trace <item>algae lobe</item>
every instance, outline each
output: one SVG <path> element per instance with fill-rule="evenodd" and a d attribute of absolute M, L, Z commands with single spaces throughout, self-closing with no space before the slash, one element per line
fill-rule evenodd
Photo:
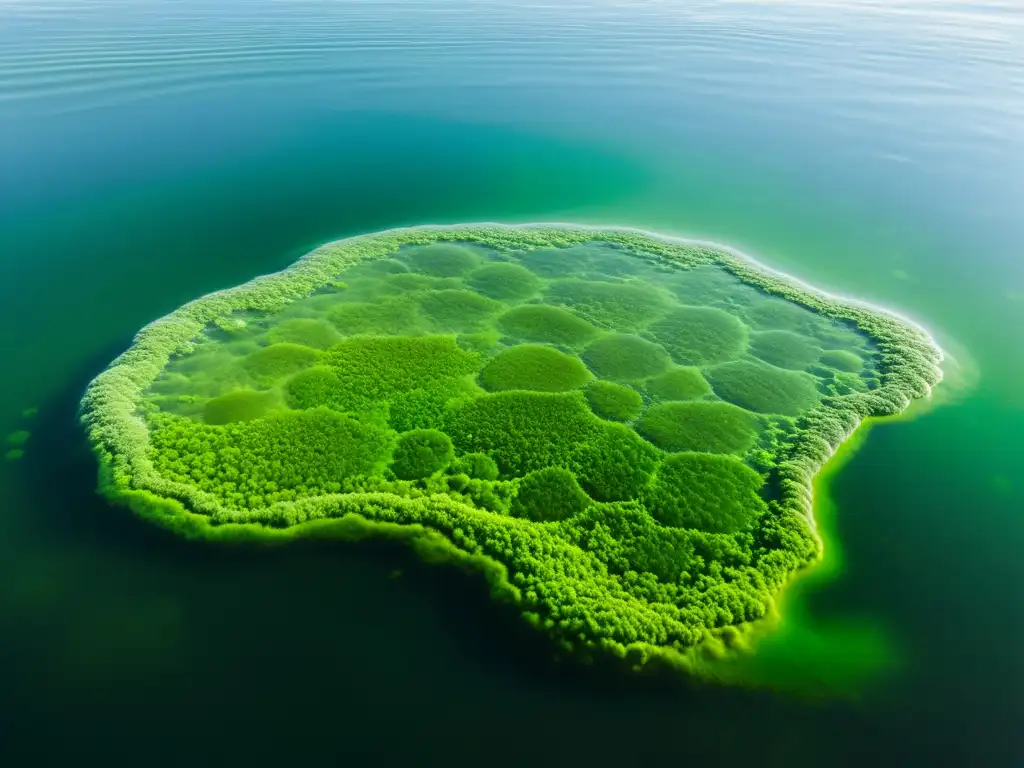
<path fill-rule="evenodd" d="M 767 273 L 730 252 L 626 230 L 491 225 L 399 230 L 327 244 L 284 272 L 192 302 L 140 333 L 134 346 L 93 382 L 83 401 L 83 419 L 101 466 L 101 493 L 189 537 L 272 539 L 297 535 L 386 536 L 414 542 L 420 551 L 485 570 L 497 597 L 517 604 L 525 618 L 563 647 L 584 656 L 609 653 L 635 665 L 652 658 L 699 673 L 700 653 L 730 643 L 769 612 L 792 575 L 816 561 L 822 552 L 809 505 L 811 479 L 832 450 L 867 416 L 897 413 L 936 383 L 938 351 L 924 333 L 885 313 L 829 299 Z M 9 437 L 9 460 L 25 440 Z"/>

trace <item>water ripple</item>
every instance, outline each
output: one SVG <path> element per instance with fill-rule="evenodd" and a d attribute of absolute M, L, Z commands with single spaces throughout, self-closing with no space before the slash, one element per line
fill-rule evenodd
<path fill-rule="evenodd" d="M 671 4 L 635 0 L 528 3 L 497 0 L 338 2 L 259 0 L 244 4 L 198 0 L 170 4 L 128 0 L 92 2 L 0 0 L 0 109 L 17 104 L 19 114 L 43 115 L 87 109 L 170 93 L 244 86 L 278 88 L 297 83 L 326 82 L 356 103 L 370 89 L 406 96 L 444 88 L 562 90 L 571 101 L 574 89 L 621 89 L 628 99 L 690 99 L 711 96 L 718 100 L 784 106 L 811 99 L 844 119 L 872 120 L 895 104 L 936 115 L 969 108 L 983 117 L 977 127 L 988 135 L 1005 135 L 1019 127 L 1024 101 L 1024 11 L 1012 0 L 968 4 L 949 0 L 860 0 L 741 0 Z"/>

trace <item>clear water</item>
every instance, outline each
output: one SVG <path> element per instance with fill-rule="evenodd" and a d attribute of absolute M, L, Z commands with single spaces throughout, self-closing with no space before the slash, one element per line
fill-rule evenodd
<path fill-rule="evenodd" d="M 1024 258 L 1024 13 L 1017 2 L 958 3 L 941 0 L 651 3 L 638 0 L 525 4 L 503 0 L 392 2 L 56 2 L 0 1 L 0 332 L 4 355 L 0 431 L 22 428 L 21 409 L 38 405 L 24 459 L 0 468 L 0 666 L 0 742 L 20 763 L 102 753 L 117 762 L 222 758 L 256 763 L 367 752 L 507 762 L 705 760 L 795 765 L 939 761 L 946 764 L 1013 765 L 1021 758 L 1024 608 L 1021 600 L 1024 491 Z M 828 486 L 846 570 L 808 598 L 817 617 L 867 615 L 883 622 L 905 663 L 857 702 L 811 701 L 783 694 L 628 680 L 547 664 L 547 648 L 490 604 L 483 587 L 460 575 L 419 566 L 400 549 L 313 545 L 271 552 L 215 549 L 173 539 L 95 499 L 93 466 L 73 417 L 80 391 L 141 325 L 198 295 L 282 266 L 323 240 L 391 226 L 478 220 L 614 222 L 725 241 L 820 286 L 894 307 L 929 326 L 958 359 L 942 405 L 911 421 L 877 426 Z"/>

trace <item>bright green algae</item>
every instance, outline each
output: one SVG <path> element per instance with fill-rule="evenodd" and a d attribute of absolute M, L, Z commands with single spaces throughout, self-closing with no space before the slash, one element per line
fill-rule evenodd
<path fill-rule="evenodd" d="M 518 605 L 525 617 L 563 647 L 586 656 L 600 650 L 639 664 L 653 657 L 689 668 L 692 649 L 737 638 L 737 632 L 772 613 L 775 599 L 793 575 L 822 555 L 811 512 L 811 482 L 819 467 L 864 418 L 899 413 L 937 382 L 940 353 L 925 333 L 887 313 L 822 296 L 727 251 L 626 230 L 488 225 L 398 230 L 327 244 L 283 272 L 201 298 L 141 330 L 132 347 L 94 381 L 83 400 L 83 418 L 100 465 L 100 491 L 144 516 L 191 537 L 272 539 L 297 535 L 384 536 L 409 540 L 424 554 L 477 567 L 487 575 L 496 596 Z"/>

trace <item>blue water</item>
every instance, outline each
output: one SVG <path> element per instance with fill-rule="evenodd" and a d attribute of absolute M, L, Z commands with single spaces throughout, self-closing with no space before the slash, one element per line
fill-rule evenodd
<path fill-rule="evenodd" d="M 0 734 L 19 765 L 71 755 L 176 762 L 199 755 L 257 762 L 392 751 L 431 760 L 459 752 L 506 762 L 762 761 L 771 764 L 1019 764 L 1024 658 L 1015 639 L 1024 628 L 1021 592 L 1024 537 L 1024 257 L 1024 10 L 1018 2 L 960 3 L 937 0 L 741 2 L 292 1 L 136 0 L 84 3 L 0 0 L 0 432 L 31 428 L 25 459 L 0 465 L 0 669 Z M 847 572 L 813 601 L 818 614 L 868 615 L 886 627 L 906 662 L 856 703 L 800 700 L 784 694 L 612 679 L 547 664 L 546 647 L 491 604 L 471 578 L 417 567 L 402 550 L 327 547 L 270 553 L 214 550 L 169 538 L 94 498 L 93 466 L 73 417 L 80 390 L 144 324 L 201 294 L 283 266 L 323 240 L 392 226 L 477 220 L 618 223 L 725 241 L 822 287 L 896 308 L 929 327 L 954 358 L 936 407 L 915 420 L 875 429 L 832 487 Z"/>

